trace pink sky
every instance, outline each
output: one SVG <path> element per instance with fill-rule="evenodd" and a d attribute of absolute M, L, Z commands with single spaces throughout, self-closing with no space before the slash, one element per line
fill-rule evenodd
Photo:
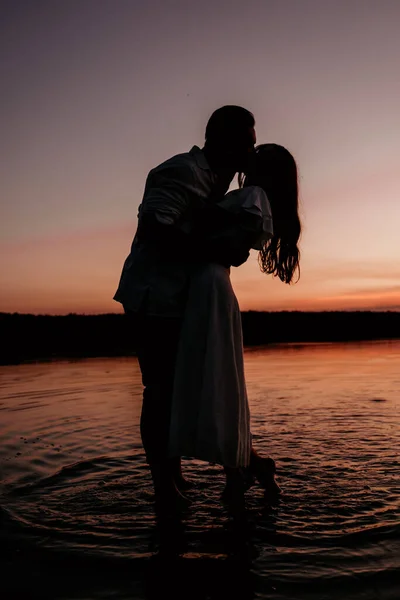
<path fill-rule="evenodd" d="M 97 313 L 121 310 L 112 299 L 136 226 L 136 216 L 147 172 L 162 160 L 203 143 L 205 123 L 213 110 L 226 103 L 243 105 L 255 113 L 258 142 L 278 142 L 290 148 L 299 165 L 303 224 L 301 281 L 292 287 L 259 273 L 255 252 L 244 266 L 232 270 L 232 279 L 242 309 L 271 310 L 400 309 L 400 112 L 397 107 L 400 96 L 400 39 L 398 33 L 400 5 L 389 0 L 316 1 L 306 0 L 279 3 L 262 0 L 191 3 L 176 1 L 136 3 L 123 0 L 71 1 L 63 3 L 3 3 L 1 11 L 1 76 L 0 247 L 0 310 L 58 314 L 73 312 Z"/>

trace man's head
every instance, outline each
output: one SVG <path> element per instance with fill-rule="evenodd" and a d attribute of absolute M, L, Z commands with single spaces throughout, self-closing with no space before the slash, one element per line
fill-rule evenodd
<path fill-rule="evenodd" d="M 255 119 L 251 112 L 239 106 L 227 105 L 216 110 L 211 116 L 206 126 L 205 139 L 205 150 L 212 167 L 216 167 L 219 169 L 228 169 L 234 172 L 244 172 L 247 170 L 248 162 L 254 150 L 254 146 L 256 142 L 255 125 Z"/>

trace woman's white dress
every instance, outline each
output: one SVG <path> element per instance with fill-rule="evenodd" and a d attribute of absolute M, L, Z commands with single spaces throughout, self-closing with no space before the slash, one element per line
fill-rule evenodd
<path fill-rule="evenodd" d="M 242 330 L 240 310 L 230 279 L 230 270 L 217 263 L 205 263 L 195 267 L 191 276 L 176 365 L 171 417 L 169 456 L 185 456 L 232 467 L 248 466 L 251 446 L 250 419 L 244 372 Z M 253 186 L 228 193 L 218 205 L 239 215 L 239 225 L 222 231 L 217 234 L 243 244 L 243 233 L 254 232 L 253 248 L 260 249 L 263 241 L 269 239 L 273 234 L 271 209 L 266 195 L 261 188 Z"/>

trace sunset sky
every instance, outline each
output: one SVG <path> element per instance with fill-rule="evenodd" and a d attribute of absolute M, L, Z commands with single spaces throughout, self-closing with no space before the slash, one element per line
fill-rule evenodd
<path fill-rule="evenodd" d="M 292 287 L 259 272 L 256 252 L 243 267 L 232 270 L 232 280 L 242 309 L 275 310 L 400 309 L 400 2 L 393 0 L 203 0 L 3 0 L 0 5 L 0 101 L 0 204 L 0 311 L 60 314 L 72 312 L 95 313 L 121 311 L 121 306 L 112 300 L 136 226 L 136 216 L 148 170 L 169 157 L 203 143 L 206 122 L 213 110 L 224 104 L 240 104 L 255 113 L 258 142 L 283 143 L 295 155 L 299 168 L 303 226 L 301 280 Z"/>

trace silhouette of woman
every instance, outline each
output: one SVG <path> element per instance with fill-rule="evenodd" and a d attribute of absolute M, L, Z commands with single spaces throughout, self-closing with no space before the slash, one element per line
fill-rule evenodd
<path fill-rule="evenodd" d="M 230 281 L 230 269 L 220 264 L 207 262 L 198 264 L 192 273 L 182 328 L 175 373 L 171 420 L 169 453 L 171 457 L 185 456 L 223 465 L 226 475 L 225 500 L 242 506 L 244 489 L 244 472 L 248 480 L 257 479 L 267 492 L 276 495 L 281 491 L 275 481 L 275 464 L 272 459 L 259 456 L 251 444 L 250 417 L 244 372 L 242 331 L 240 309 Z M 300 253 L 297 245 L 301 231 L 298 209 L 297 163 L 287 149 L 275 144 L 265 144 L 258 147 L 245 179 L 240 177 L 241 188 L 225 195 L 218 205 L 230 218 L 203 222 L 201 228 L 207 227 L 209 236 L 225 240 L 227 246 L 233 253 L 244 252 L 252 248 L 259 251 L 258 259 L 262 273 L 275 275 L 285 283 L 292 283 L 299 268 Z"/>

